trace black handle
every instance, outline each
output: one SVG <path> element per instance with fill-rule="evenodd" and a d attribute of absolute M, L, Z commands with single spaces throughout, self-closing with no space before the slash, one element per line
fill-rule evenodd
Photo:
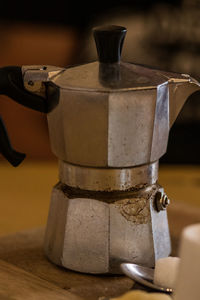
<path fill-rule="evenodd" d="M 20 104 L 29 108 L 42 112 L 47 112 L 48 108 L 45 99 L 39 96 L 32 94 L 24 89 L 23 80 L 21 69 L 22 67 L 12 66 L 10 67 L 6 67 L 0 68 L 0 94 L 6 95 L 8 96 Z M 3 121 L 0 116 L 0 151 L 5 158 L 14 166 L 18 166 L 25 158 L 25 154 L 15 151 L 12 147 Z"/>
<path fill-rule="evenodd" d="M 122 49 L 125 36 L 127 31 L 125 27 L 113 25 L 109 25 L 107 26 L 103 26 L 95 27 L 93 30 L 94 38 L 96 43 L 97 51 L 100 63 L 115 63 L 120 62 L 121 54 Z"/>
<path fill-rule="evenodd" d="M 16 167 L 17 166 L 23 161 L 26 156 L 25 154 L 15 151 L 10 143 L 8 135 L 4 124 L 1 117 L 0 118 L 0 152 L 12 165 Z"/>
<path fill-rule="evenodd" d="M 27 107 L 37 111 L 44 112 L 46 113 L 48 108 L 45 99 L 37 95 L 35 95 L 29 92 L 24 88 L 21 67 L 13 66 L 8 66 L 10 67 L 6 67 L 0 68 L 0 94 L 3 94 L 8 96 L 20 104 Z"/>

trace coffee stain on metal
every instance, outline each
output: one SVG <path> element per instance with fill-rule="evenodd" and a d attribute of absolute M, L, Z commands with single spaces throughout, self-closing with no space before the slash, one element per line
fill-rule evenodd
<path fill-rule="evenodd" d="M 151 199 L 145 198 L 134 198 L 130 199 L 124 199 L 120 200 L 115 203 L 115 207 L 119 209 L 120 212 L 124 217 L 127 221 L 130 221 L 135 224 L 145 224 L 149 222 L 150 220 L 150 209 L 149 200 Z"/>

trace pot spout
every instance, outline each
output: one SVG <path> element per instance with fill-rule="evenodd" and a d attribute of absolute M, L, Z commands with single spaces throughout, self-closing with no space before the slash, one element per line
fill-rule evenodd
<path fill-rule="evenodd" d="M 188 75 L 183 74 L 182 73 L 181 78 L 171 78 L 168 80 L 169 86 L 169 127 L 171 128 L 182 108 L 184 104 L 188 98 L 190 96 L 195 92 L 199 90 L 200 90 L 200 83 L 196 80 Z"/>
<path fill-rule="evenodd" d="M 157 76 L 163 79 L 163 83 L 157 86 L 157 97 L 155 110 L 154 121 L 154 125 L 152 128 L 151 149 L 150 160 L 151 162 L 157 160 L 166 153 L 168 141 L 169 133 L 171 127 L 175 121 L 184 104 L 190 95 L 199 90 L 200 90 L 200 83 L 188 75 L 183 74 L 171 73 L 160 71 L 155 71 Z"/>

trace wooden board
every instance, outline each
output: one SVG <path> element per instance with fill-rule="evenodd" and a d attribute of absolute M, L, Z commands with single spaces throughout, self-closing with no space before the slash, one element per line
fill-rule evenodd
<path fill-rule="evenodd" d="M 79 298 L 71 293 L 49 282 L 19 268 L 0 259 L 0 300 L 10 300 L 17 299 L 15 300 L 27 299 L 33 299 L 42 300 L 46 299 L 51 300 L 67 300 L 65 299 L 74 300 L 79 300 Z"/>
<path fill-rule="evenodd" d="M 100 296 L 113 297 L 123 293 L 133 287 L 133 281 L 123 276 L 97 276 L 81 274 L 58 267 L 47 260 L 43 252 L 43 241 L 44 229 L 36 229 L 32 231 L 23 232 L 1 238 L 0 241 L 0 258 L 12 265 L 16 266 L 39 278 L 47 281 L 64 290 L 89 300 L 90 299 L 98 299 Z M 2 287 L 0 281 L 0 291 Z"/>
<path fill-rule="evenodd" d="M 5 236 L 0 238 L 0 299 L 12 300 L 15 299 L 19 300 L 24 299 L 61 299 L 78 300 L 79 298 L 91 300 L 99 299 L 101 297 L 105 297 L 109 298 L 118 296 L 129 290 L 134 286 L 134 282 L 130 279 L 124 276 L 103 276 L 81 274 L 58 267 L 47 260 L 43 252 L 43 245 L 44 227 L 30 231 L 22 232 L 12 235 Z M 200 222 L 200 209 L 196 208 L 191 208 L 187 205 L 178 203 L 172 205 L 169 209 L 169 220 L 173 246 L 173 255 L 177 255 L 178 240 L 183 227 L 192 223 Z"/>

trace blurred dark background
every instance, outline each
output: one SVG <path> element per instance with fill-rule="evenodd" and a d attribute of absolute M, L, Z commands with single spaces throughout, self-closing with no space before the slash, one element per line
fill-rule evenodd
<path fill-rule="evenodd" d="M 86 1 L 82 2 L 64 1 L 49 2 L 36 0 L 32 2 L 16 1 L 0 2 L 0 36 L 1 40 L 0 55 L 0 66 L 13 65 L 48 64 L 66 67 L 67 65 L 85 63 L 96 59 L 96 51 L 91 35 L 91 27 L 102 24 L 113 24 L 126 26 L 128 31 L 124 46 L 122 58 L 127 61 L 148 65 L 165 70 L 183 73 L 187 73 L 200 80 L 200 1 L 194 0 L 179 0 L 169 1 L 165 0 L 107 1 L 94 2 Z M 0 112 L 5 122 L 13 145 L 17 150 L 27 153 L 28 157 L 36 159 L 55 159 L 51 153 L 49 143 L 46 118 L 43 114 L 22 107 L 6 97 L 0 96 Z M 200 164 L 200 96 L 196 95 L 189 99 L 171 130 L 167 152 L 161 160 L 162 163 L 181 163 Z"/>

